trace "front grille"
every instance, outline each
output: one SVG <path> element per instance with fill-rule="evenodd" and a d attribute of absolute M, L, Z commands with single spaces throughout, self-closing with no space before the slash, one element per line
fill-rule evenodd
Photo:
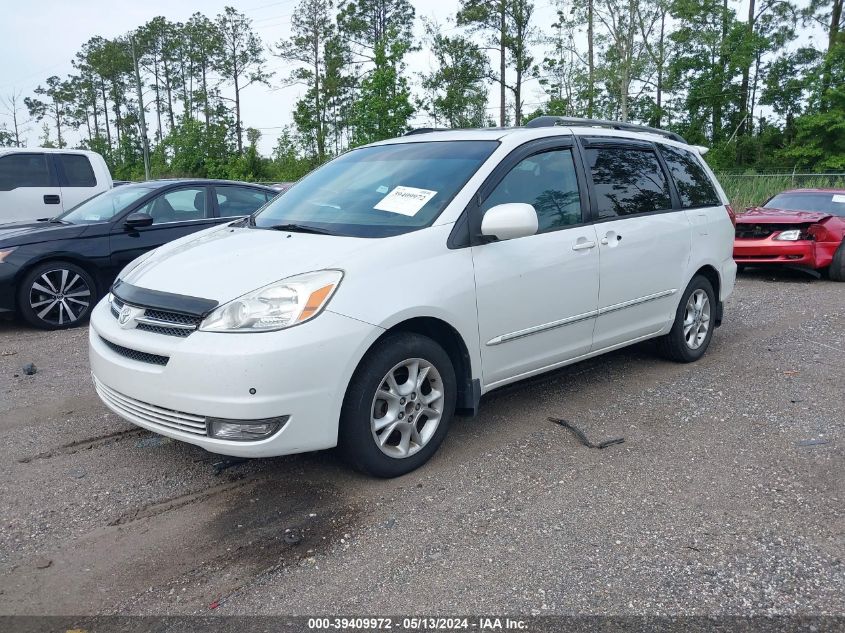
<path fill-rule="evenodd" d="M 205 417 L 161 407 L 140 401 L 120 393 L 108 387 L 93 377 L 94 385 L 99 396 L 107 406 L 117 413 L 132 421 L 139 421 L 155 427 L 179 431 L 199 436 L 207 436 L 206 423 Z"/>
<path fill-rule="evenodd" d="M 136 327 L 136 329 L 153 333 L 171 336 L 182 337 L 186 337 L 190 335 L 193 330 L 188 330 L 155 325 L 151 325 L 144 323 L 139 323 Z"/>
<path fill-rule="evenodd" d="M 741 223 L 736 225 L 736 237 L 740 239 L 764 239 L 776 232 L 784 230 L 784 225 L 758 224 L 749 224 Z"/>
<path fill-rule="evenodd" d="M 192 316 L 169 311 L 147 308 L 143 313 L 142 318 L 153 320 L 161 323 L 138 323 L 136 329 L 143 331 L 159 334 L 184 338 L 188 336 L 199 327 L 202 317 Z M 113 297 L 111 305 L 111 312 L 114 318 L 118 318 L 121 310 L 125 304 L 118 297 Z M 182 327 L 170 327 L 169 324 Z"/>
<path fill-rule="evenodd" d="M 125 347 L 114 343 L 100 336 L 103 343 L 113 351 L 118 354 L 124 357 L 135 361 L 164 366 L 169 362 L 169 357 L 140 351 Z"/>

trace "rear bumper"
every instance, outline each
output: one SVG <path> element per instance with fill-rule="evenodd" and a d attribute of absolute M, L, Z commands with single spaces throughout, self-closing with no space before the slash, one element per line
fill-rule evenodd
<path fill-rule="evenodd" d="M 783 264 L 799 266 L 815 269 L 823 268 L 829 265 L 837 245 L 830 243 L 819 243 L 811 240 L 781 241 L 770 238 L 763 239 L 736 239 L 734 245 L 734 260 L 739 264 L 753 265 L 758 264 Z"/>

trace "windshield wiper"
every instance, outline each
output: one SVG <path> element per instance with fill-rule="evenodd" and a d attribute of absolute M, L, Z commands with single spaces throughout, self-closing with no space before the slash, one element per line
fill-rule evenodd
<path fill-rule="evenodd" d="M 273 230 L 308 233 L 327 235 L 333 235 L 333 233 L 326 229 L 301 224 L 291 223 L 286 223 L 284 224 L 273 225 L 265 228 Z"/>

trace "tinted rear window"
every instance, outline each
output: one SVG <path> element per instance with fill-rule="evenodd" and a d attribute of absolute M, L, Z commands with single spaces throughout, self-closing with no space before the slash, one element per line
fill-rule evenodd
<path fill-rule="evenodd" d="M 66 182 L 63 186 L 76 187 L 93 187 L 97 185 L 95 175 L 89 160 L 86 156 L 73 154 L 60 154 L 56 156 L 65 172 Z"/>
<path fill-rule="evenodd" d="M 622 147 L 588 148 L 586 153 L 592 176 L 599 218 L 607 218 L 672 209 L 668 183 L 654 151 L 646 148 Z"/>
<path fill-rule="evenodd" d="M 809 211 L 829 213 L 845 218 L 845 190 L 841 193 L 826 193 L 822 192 L 804 193 L 788 193 L 778 194 L 763 205 L 768 208 L 796 211 Z"/>
<path fill-rule="evenodd" d="M 672 176 L 683 208 L 691 208 L 720 205 L 721 201 L 710 179 L 699 161 L 692 153 L 679 148 L 668 146 L 661 146 L 660 150 Z"/>
<path fill-rule="evenodd" d="M 16 153 L 0 157 L 0 190 L 8 191 L 21 187 L 47 187 L 51 186 L 45 154 Z"/>

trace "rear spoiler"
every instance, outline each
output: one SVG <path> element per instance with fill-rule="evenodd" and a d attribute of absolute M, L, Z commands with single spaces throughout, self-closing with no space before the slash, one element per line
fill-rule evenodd
<path fill-rule="evenodd" d="M 703 156 L 709 151 L 708 147 L 697 145 L 692 146 L 697 150 L 700 155 Z"/>

